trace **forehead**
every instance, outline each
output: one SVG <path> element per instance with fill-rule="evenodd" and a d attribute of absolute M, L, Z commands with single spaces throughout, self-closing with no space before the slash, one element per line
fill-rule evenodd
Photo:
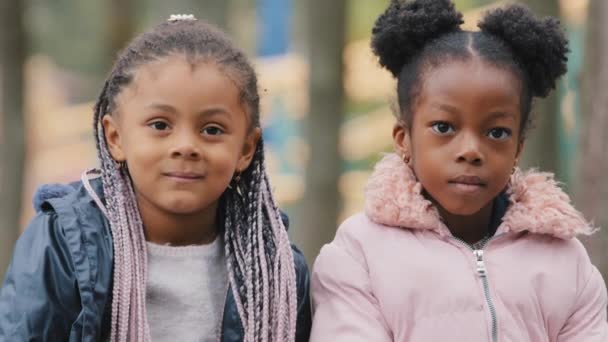
<path fill-rule="evenodd" d="M 236 84 L 222 68 L 213 62 L 202 59 L 194 60 L 182 54 L 172 54 L 146 63 L 133 70 L 133 80 L 118 94 L 117 101 L 119 106 L 129 103 L 136 103 L 153 101 L 179 105 L 180 103 L 197 104 L 203 105 L 214 103 L 232 107 L 240 107 L 240 92 Z"/>
<path fill-rule="evenodd" d="M 467 107 L 472 105 L 490 107 L 494 106 L 511 107 L 516 108 L 519 113 L 521 90 L 521 82 L 513 72 L 508 69 L 495 66 L 476 58 L 452 61 L 428 67 L 421 80 L 421 90 L 419 104 L 435 101 L 449 101 L 451 105 Z"/>

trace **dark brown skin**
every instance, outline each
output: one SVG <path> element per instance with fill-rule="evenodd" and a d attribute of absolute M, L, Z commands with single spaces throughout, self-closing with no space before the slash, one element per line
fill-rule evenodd
<path fill-rule="evenodd" d="M 468 243 L 475 243 L 486 235 L 491 217 L 493 199 L 507 186 L 510 175 L 517 164 L 523 145 L 519 129 L 521 120 L 520 103 L 520 82 L 512 72 L 488 64 L 476 58 L 465 61 L 452 61 L 433 67 L 425 73 L 422 87 L 413 109 L 411 128 L 402 123 L 394 126 L 393 135 L 396 151 L 409 161 L 428 198 L 435 203 L 443 220 L 454 236 Z"/>
<path fill-rule="evenodd" d="M 182 55 L 176 54 L 142 65 L 136 69 L 134 80 L 117 96 L 117 113 L 103 117 L 104 131 L 112 157 L 118 161 L 126 161 L 134 185 L 137 201 L 148 241 L 160 244 L 183 245 L 211 243 L 217 235 L 216 216 L 218 201 L 235 174 L 247 168 L 252 160 L 260 134 L 259 128 L 251 130 L 247 110 L 239 100 L 239 91 L 235 83 L 215 65 L 203 61 L 193 64 Z"/>

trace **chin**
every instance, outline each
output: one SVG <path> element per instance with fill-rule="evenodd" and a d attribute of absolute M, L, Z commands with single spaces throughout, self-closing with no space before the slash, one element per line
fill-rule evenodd
<path fill-rule="evenodd" d="M 197 207 L 191 206 L 173 206 L 169 208 L 167 208 L 167 211 L 173 214 L 180 215 L 191 215 L 199 212 L 203 210 L 204 208 Z"/>
<path fill-rule="evenodd" d="M 468 216 L 473 215 L 479 212 L 483 207 L 478 206 L 462 205 L 463 204 L 464 203 L 460 203 L 461 205 L 449 206 L 442 206 L 446 211 L 453 215 L 464 216 Z"/>
<path fill-rule="evenodd" d="M 176 214 L 186 215 L 195 213 L 200 212 L 207 208 L 210 204 L 204 205 L 206 204 L 199 201 L 195 201 L 191 199 L 186 199 L 176 198 L 178 199 L 173 199 L 166 201 L 162 207 L 167 211 Z"/>

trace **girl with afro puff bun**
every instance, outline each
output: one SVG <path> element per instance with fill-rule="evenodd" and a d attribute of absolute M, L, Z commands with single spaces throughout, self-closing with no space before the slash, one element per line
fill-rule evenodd
<path fill-rule="evenodd" d="M 476 32 L 461 31 L 462 17 L 449 0 L 392 1 L 373 27 L 372 47 L 381 64 L 397 78 L 398 116 L 392 132 L 396 152 L 385 156 L 377 165 L 366 186 L 365 212 L 349 218 L 339 227 L 334 241 L 323 247 L 315 263 L 312 276 L 313 322 L 311 341 L 356 341 L 577 342 L 608 341 L 607 298 L 605 283 L 576 236 L 592 234 L 595 230 L 572 205 L 551 174 L 533 171 L 521 172 L 517 167 L 525 142 L 533 99 L 545 97 L 555 86 L 556 80 L 566 72 L 568 44 L 556 18 L 538 18 L 525 7 L 512 5 L 486 13 Z"/>

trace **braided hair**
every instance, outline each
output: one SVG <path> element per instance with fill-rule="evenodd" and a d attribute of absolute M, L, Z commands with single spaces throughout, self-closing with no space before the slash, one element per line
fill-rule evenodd
<path fill-rule="evenodd" d="M 524 5 L 511 5 L 488 12 L 478 25 L 480 31 L 473 32 L 461 30 L 462 14 L 455 10 L 453 3 L 449 0 L 392 0 L 385 12 L 378 18 L 372 31 L 372 50 L 379 58 L 379 63 L 393 74 L 398 82 L 397 89 L 400 118 L 411 127 L 413 107 L 421 90 L 422 75 L 433 67 L 452 60 L 466 60 L 478 58 L 497 67 L 512 71 L 521 83 L 521 123 L 520 132 L 522 137 L 530 122 L 530 114 L 534 97 L 546 97 L 555 86 L 556 80 L 566 72 L 568 42 L 560 26 L 559 20 L 552 17 L 538 18 Z"/>
<path fill-rule="evenodd" d="M 240 92 L 240 100 L 248 110 L 252 129 L 260 126 L 257 77 L 245 54 L 235 46 L 224 33 L 200 21 L 183 18 L 162 23 L 134 39 L 119 55 L 94 106 L 94 128 L 106 202 L 104 211 L 108 218 L 113 238 L 114 258 L 110 341 L 150 341 L 150 334 L 146 316 L 145 300 L 147 256 L 144 230 L 128 168 L 114 160 L 110 154 L 101 123 L 103 117 L 116 111 L 116 96 L 131 82 L 138 67 L 153 60 L 174 54 L 183 54 L 189 59 L 214 63 L 235 82 Z M 295 337 L 296 311 L 297 306 L 295 272 L 291 246 L 271 189 L 265 166 L 263 140 L 259 140 L 250 166 L 243 171 L 237 185 L 234 180 L 219 199 L 218 214 L 218 226 L 223 234 L 229 279 L 246 341 L 293 341 Z"/>

